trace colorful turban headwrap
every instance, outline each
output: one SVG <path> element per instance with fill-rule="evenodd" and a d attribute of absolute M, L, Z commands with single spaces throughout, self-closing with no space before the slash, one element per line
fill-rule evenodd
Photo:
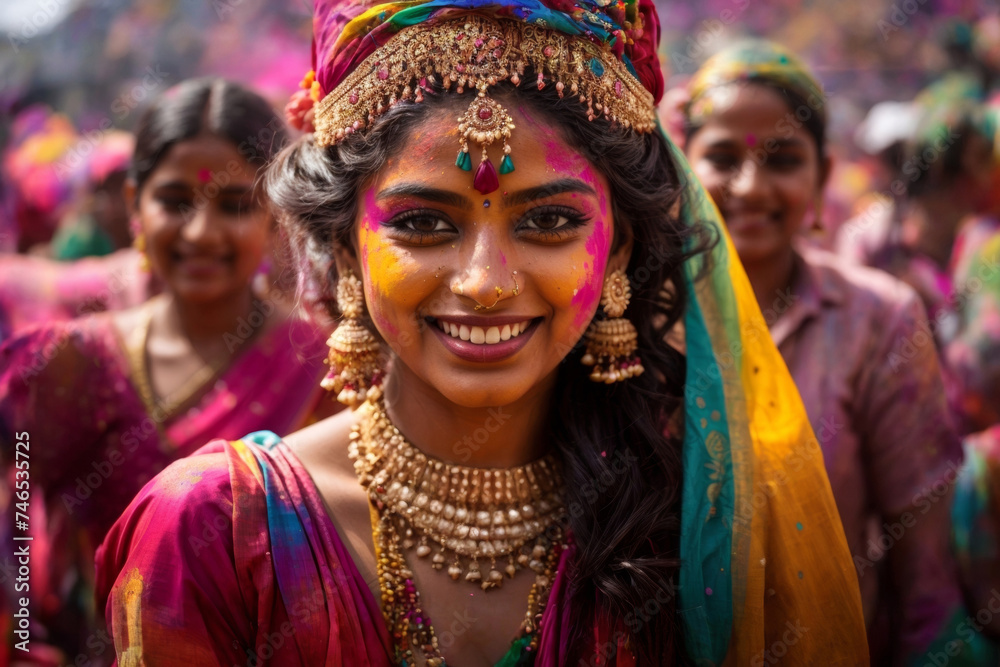
<path fill-rule="evenodd" d="M 511 18 L 608 45 L 658 102 L 663 95 L 663 79 L 656 50 L 659 42 L 660 28 L 652 0 L 620 0 L 616 2 L 584 0 L 577 2 L 562 0 L 507 2 L 492 0 L 457 0 L 403 1 L 380 4 L 339 2 L 335 0 L 317 0 L 314 20 L 313 65 L 321 97 L 329 93 L 367 57 L 403 28 L 454 15 L 473 12 L 501 18 Z"/>
<path fill-rule="evenodd" d="M 687 115 L 691 124 L 698 125 L 717 111 L 711 91 L 731 84 L 745 82 L 758 82 L 791 91 L 820 116 L 824 124 L 827 118 L 826 97 L 820 84 L 815 78 L 808 67 L 798 56 L 779 44 L 762 39 L 749 39 L 737 42 L 707 60 L 694 76 L 689 84 L 690 98 L 687 108 Z"/>

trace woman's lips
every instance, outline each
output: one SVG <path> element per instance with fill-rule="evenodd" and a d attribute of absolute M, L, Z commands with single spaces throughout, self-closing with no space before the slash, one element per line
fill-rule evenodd
<path fill-rule="evenodd" d="M 778 221 L 776 216 L 765 214 L 732 214 L 723 217 L 727 226 L 731 232 L 757 232 L 772 228 Z"/>
<path fill-rule="evenodd" d="M 195 255 L 186 256 L 174 254 L 174 260 L 175 264 L 181 272 L 194 277 L 204 277 L 213 275 L 228 270 L 231 263 L 230 258 L 219 256 Z"/>
<path fill-rule="evenodd" d="M 510 357 L 525 346 L 535 331 L 541 318 L 536 318 L 492 323 L 482 320 L 479 325 L 473 324 L 468 320 L 458 322 L 434 317 L 430 321 L 433 331 L 447 348 L 460 358 L 475 362 L 497 362 Z"/>

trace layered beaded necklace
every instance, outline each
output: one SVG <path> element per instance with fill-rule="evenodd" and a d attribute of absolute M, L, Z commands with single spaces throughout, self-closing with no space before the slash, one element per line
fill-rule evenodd
<path fill-rule="evenodd" d="M 352 432 L 349 452 L 361 485 L 366 489 L 375 512 L 374 538 L 383 613 L 395 643 L 397 664 L 412 665 L 416 650 L 422 652 L 429 667 L 446 667 L 432 625 L 422 609 L 405 553 L 413 551 L 419 559 L 430 557 L 434 570 L 446 569 L 452 580 L 469 582 L 487 592 L 502 585 L 505 573 L 510 579 L 526 567 L 536 574 L 519 634 L 501 664 L 537 649 L 539 625 L 562 549 L 566 547 L 563 529 L 565 512 L 560 493 L 562 482 L 558 462 L 552 455 L 510 470 L 462 467 L 427 457 L 403 437 L 390 420 L 381 400 L 368 403 Z M 489 570 L 483 574 L 484 563 L 489 563 Z"/>

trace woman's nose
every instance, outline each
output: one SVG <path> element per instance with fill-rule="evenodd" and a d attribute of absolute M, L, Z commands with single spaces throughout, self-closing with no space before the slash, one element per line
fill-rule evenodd
<path fill-rule="evenodd" d="M 462 265 L 452 278 L 450 287 L 452 292 L 475 301 L 475 310 L 488 310 L 502 302 L 515 296 L 520 292 L 516 270 L 512 269 L 502 247 L 502 241 L 493 234 L 482 234 L 478 239 L 468 239 L 465 243 L 472 243 L 472 248 L 462 254 L 463 258 Z"/>
<path fill-rule="evenodd" d="M 752 194 L 761 192 L 765 186 L 766 176 L 762 167 L 753 159 L 747 157 L 739 168 L 733 175 L 728 184 L 728 191 L 734 196 L 745 197 Z"/>

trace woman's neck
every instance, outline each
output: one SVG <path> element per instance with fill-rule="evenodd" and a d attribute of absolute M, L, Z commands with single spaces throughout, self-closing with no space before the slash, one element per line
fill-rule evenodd
<path fill-rule="evenodd" d="M 189 340 L 195 350 L 211 352 L 226 348 L 230 353 L 234 351 L 234 341 L 244 342 L 253 336 L 259 327 L 255 327 L 256 319 L 252 321 L 248 317 L 253 309 L 255 301 L 249 286 L 245 291 L 226 299 L 203 303 L 195 303 L 183 301 L 173 296 L 167 296 L 159 318 L 158 327 L 163 334 L 182 336 Z"/>
<path fill-rule="evenodd" d="M 516 402 L 505 406 L 470 408 L 457 405 L 418 378 L 403 365 L 397 363 L 390 374 L 385 387 L 385 401 L 390 419 L 412 444 L 429 456 L 448 462 L 474 467 L 510 468 L 536 460 L 547 452 L 546 436 L 555 372 L 545 386 L 535 388 Z"/>
<path fill-rule="evenodd" d="M 776 259 L 750 264 L 743 264 L 758 303 L 763 312 L 773 308 L 775 312 L 783 312 L 788 302 L 788 291 L 792 288 L 795 268 L 795 256 L 794 251 L 790 246 L 786 252 Z M 774 305 L 779 303 L 780 309 Z"/>

